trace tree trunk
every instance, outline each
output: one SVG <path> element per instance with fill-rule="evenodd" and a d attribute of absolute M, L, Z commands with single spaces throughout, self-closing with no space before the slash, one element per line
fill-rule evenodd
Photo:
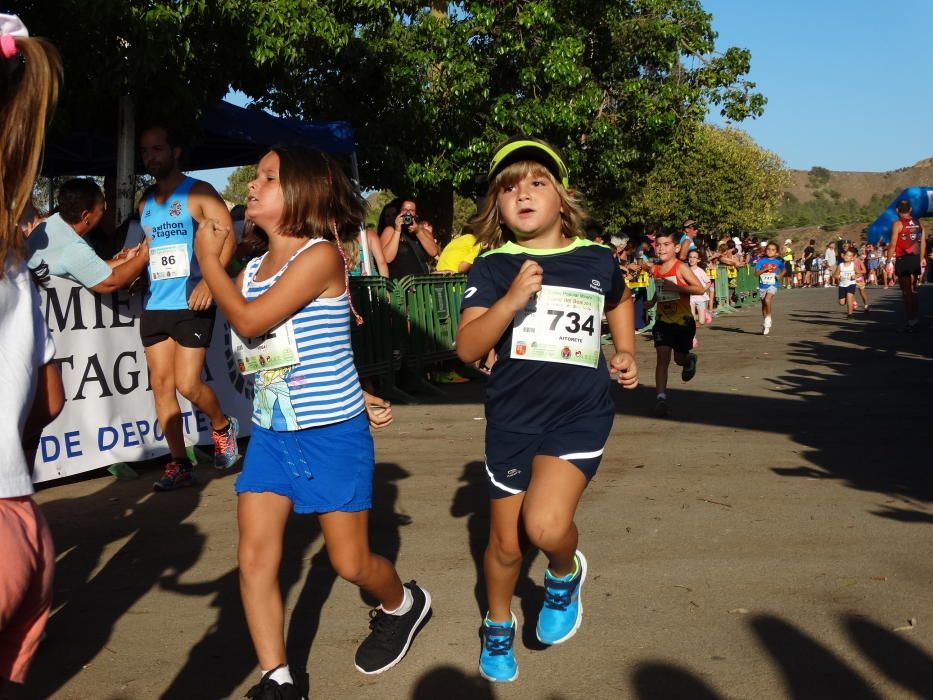
<path fill-rule="evenodd" d="M 442 183 L 437 189 L 421 190 L 416 198 L 420 217 L 432 223 L 435 237 L 441 246 L 445 245 L 451 240 L 454 211 L 454 193 L 452 183 Z"/>

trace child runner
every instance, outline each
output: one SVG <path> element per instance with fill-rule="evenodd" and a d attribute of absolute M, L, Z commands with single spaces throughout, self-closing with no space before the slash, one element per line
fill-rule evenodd
<path fill-rule="evenodd" d="M 690 299 L 692 315 L 698 325 L 703 325 L 709 322 L 709 313 L 707 308 L 709 300 L 708 292 L 711 286 L 710 278 L 701 264 L 701 256 L 699 250 L 693 250 L 688 253 L 687 261 L 692 272 L 704 289 L 703 294 L 697 295 L 691 295 Z M 696 339 L 694 339 L 693 347 L 697 346 Z"/>
<path fill-rule="evenodd" d="M 785 262 L 778 257 L 778 247 L 776 243 L 769 242 L 766 247 L 764 256 L 755 263 L 754 270 L 759 280 L 758 287 L 763 319 L 762 334 L 769 335 L 772 325 L 772 303 L 779 285 L 779 279 L 785 272 Z"/>
<path fill-rule="evenodd" d="M 487 200 L 475 223 L 476 236 L 490 250 L 476 259 L 470 271 L 457 338 L 457 350 L 462 361 L 475 362 L 495 346 L 498 356 L 486 392 L 486 465 L 491 501 L 490 537 L 483 564 L 489 609 L 481 627 L 480 673 L 488 680 L 510 682 L 519 676 L 513 647 L 517 622 L 510 605 L 524 554 L 530 544 L 548 556 L 544 604 L 537 622 L 537 638 L 548 645 L 563 643 L 573 636 L 582 622 L 581 586 L 587 576 L 587 561 L 579 550 L 574 516 L 582 493 L 599 465 L 616 411 L 609 394 L 609 371 L 618 372 L 618 380 L 626 389 L 636 387 L 633 302 L 610 250 L 583 238 L 581 196 L 569 188 L 567 167 L 555 150 L 544 142 L 525 138 L 510 140 L 497 149 L 490 165 Z M 600 317 L 604 309 L 616 351 L 608 365 L 600 349 Z"/>
<path fill-rule="evenodd" d="M 671 232 L 659 232 L 656 238 L 655 247 L 660 263 L 653 266 L 652 273 L 657 288 L 653 303 L 657 305 L 656 319 L 653 334 L 657 357 L 655 376 L 656 382 L 656 414 L 660 417 L 667 416 L 667 397 L 666 392 L 670 362 L 673 354 L 674 363 L 682 367 L 682 380 L 687 383 L 696 375 L 697 355 L 691 352 L 696 331 L 696 323 L 691 312 L 690 297 L 704 293 L 705 289 L 688 266 L 681 263 L 676 257 L 676 249 Z"/>
<path fill-rule="evenodd" d="M 838 286 L 838 292 L 839 306 L 847 306 L 847 317 L 851 318 L 855 309 L 855 301 L 857 270 L 855 259 L 855 251 L 851 248 L 847 248 L 843 253 L 843 262 L 838 265 L 835 274 L 835 280 Z"/>
<path fill-rule="evenodd" d="M 868 256 L 855 256 L 856 275 L 855 282 L 859 294 L 863 302 L 864 312 L 869 312 L 869 303 L 867 295 L 866 286 L 867 267 L 864 258 Z"/>
<path fill-rule="evenodd" d="M 218 258 L 228 231 L 210 219 L 200 227 L 194 243 L 204 278 L 235 333 L 231 339 L 242 372 L 254 373 L 255 389 L 252 435 L 243 468 L 235 486 L 238 498 L 240 588 L 247 621 L 263 675 L 248 697 L 264 700 L 291 700 L 303 697 L 286 663 L 282 598 L 277 579 L 288 512 L 317 514 L 329 558 L 337 573 L 381 602 L 371 613 L 370 634 L 356 651 L 356 669 L 369 675 L 383 672 L 401 660 L 430 608 L 431 596 L 413 581 L 403 585 L 391 563 L 369 551 L 367 524 L 371 501 L 374 454 L 369 425 L 382 428 L 393 420 L 388 403 L 361 390 L 351 350 L 347 267 L 339 237 L 357 236 L 365 212 L 345 175 L 322 153 L 298 147 L 275 147 L 258 163 L 257 176 L 248 186 L 247 216 L 268 239 L 268 253 L 249 262 L 233 284 Z M 336 246 L 324 239 L 336 237 Z"/>
<path fill-rule="evenodd" d="M 7 697 L 7 680 L 22 685 L 41 642 L 52 605 L 52 585 L 56 559 L 51 530 L 33 498 L 32 454 L 39 444 L 42 429 L 56 417 L 64 405 L 64 390 L 58 366 L 54 360 L 55 348 L 42 309 L 42 303 L 26 264 L 25 243 L 21 222 L 41 165 L 46 127 L 54 111 L 62 79 L 61 61 L 57 50 L 42 39 L 29 38 L 27 30 L 16 16 L 0 14 L 0 133 L 5 134 L 0 146 L 0 275 L 0 381 L 4 411 L 0 427 L 0 629 L 0 696 Z"/>

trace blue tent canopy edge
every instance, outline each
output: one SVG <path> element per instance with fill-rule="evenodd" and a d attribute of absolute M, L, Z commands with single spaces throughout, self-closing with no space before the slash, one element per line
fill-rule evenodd
<path fill-rule="evenodd" d="M 196 170 L 238 166 L 255 163 L 270 146 L 301 144 L 330 153 L 350 154 L 356 151 L 355 136 L 352 125 L 348 121 L 312 122 L 291 118 L 278 117 L 258 109 L 247 109 L 225 102 L 220 102 L 206 110 L 201 123 L 201 133 L 185 158 L 185 169 Z M 116 135 L 112 139 L 86 134 L 72 134 L 64 138 L 52 139 L 47 143 L 42 175 L 49 177 L 73 175 L 105 175 L 115 173 L 117 156 Z"/>

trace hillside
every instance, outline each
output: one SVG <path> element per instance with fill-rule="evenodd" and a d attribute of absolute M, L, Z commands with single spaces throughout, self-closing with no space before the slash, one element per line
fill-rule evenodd
<path fill-rule="evenodd" d="M 816 191 L 821 190 L 828 196 L 837 191 L 841 200 L 853 199 L 860 205 L 868 204 L 873 195 L 883 195 L 896 194 L 907 187 L 933 184 L 933 158 L 927 158 L 911 166 L 888 172 L 827 171 L 817 167 L 810 171 L 790 170 L 792 184 L 788 191 L 802 203 L 813 200 Z M 819 177 L 821 171 L 829 174 L 828 180 Z M 813 178 L 815 170 L 817 177 Z"/>

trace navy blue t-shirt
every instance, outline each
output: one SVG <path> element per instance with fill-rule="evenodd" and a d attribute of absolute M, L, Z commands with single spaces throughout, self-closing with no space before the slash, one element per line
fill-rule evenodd
<path fill-rule="evenodd" d="M 609 396 L 609 378 L 606 360 L 601 354 L 596 368 L 524 359 L 511 359 L 512 326 L 508 327 L 495 346 L 498 357 L 486 387 L 486 419 L 494 428 L 521 433 L 537 433 L 550 430 L 587 416 L 611 414 L 615 408 Z M 593 291 L 603 295 L 606 309 L 618 304 L 626 290 L 618 264 L 607 247 L 577 237 L 566 248 L 547 250 L 529 249 L 510 242 L 477 258 L 470 270 L 462 308 L 480 307 L 489 308 L 505 295 L 524 262 L 533 258 L 543 269 L 543 284 Z M 600 319 L 595 319 L 594 333 L 599 334 Z"/>

